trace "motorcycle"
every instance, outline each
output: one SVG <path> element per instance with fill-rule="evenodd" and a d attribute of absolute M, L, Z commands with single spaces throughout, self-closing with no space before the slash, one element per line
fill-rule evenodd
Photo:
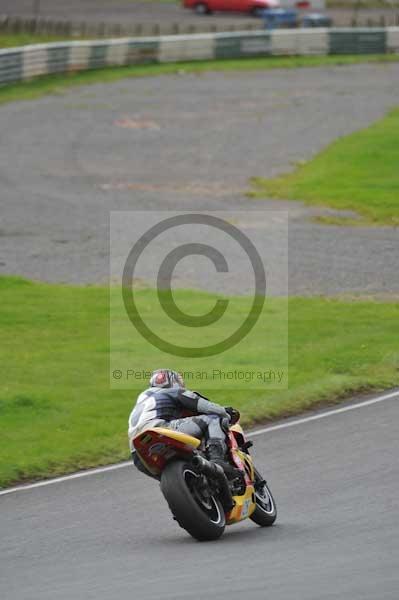
<path fill-rule="evenodd" d="M 204 442 L 187 434 L 161 427 L 147 428 L 132 440 L 132 445 L 146 470 L 160 481 L 160 487 L 175 520 L 194 538 L 201 541 L 218 539 L 223 533 L 226 526 L 236 523 L 248 518 L 258 525 L 264 527 L 273 525 L 277 516 L 276 504 L 267 483 L 255 467 L 249 451 L 253 444 L 246 440 L 243 430 L 238 421 L 229 426 L 226 436 L 228 448 L 228 457 L 233 467 L 233 477 L 227 477 L 222 466 L 208 460 Z"/>

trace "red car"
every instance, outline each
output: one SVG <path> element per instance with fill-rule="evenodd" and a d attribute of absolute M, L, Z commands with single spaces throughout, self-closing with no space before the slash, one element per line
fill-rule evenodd
<path fill-rule="evenodd" d="M 264 9 L 280 7 L 278 0 L 183 0 L 183 7 L 194 9 L 195 12 L 202 15 L 211 13 L 215 11 L 225 11 L 249 13 L 255 16 L 260 15 Z"/>

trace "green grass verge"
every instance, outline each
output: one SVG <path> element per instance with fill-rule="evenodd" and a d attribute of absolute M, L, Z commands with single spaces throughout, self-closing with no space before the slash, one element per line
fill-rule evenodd
<path fill-rule="evenodd" d="M 0 104 L 21 100 L 29 100 L 38 98 L 48 94 L 65 94 L 71 87 L 99 83 L 109 83 L 132 77 L 152 76 L 165 74 L 200 73 L 212 71 L 224 72 L 233 71 L 266 70 L 280 68 L 295 68 L 346 65 L 366 63 L 379 63 L 384 64 L 399 61 L 399 55 L 386 55 L 313 56 L 293 57 L 271 57 L 252 59 L 222 60 L 143 65 L 103 69 L 58 75 L 43 76 L 30 81 L 18 83 L 0 87 Z"/>
<path fill-rule="evenodd" d="M 27 479 L 46 477 L 82 468 L 127 458 L 127 418 L 137 390 L 111 390 L 109 383 L 109 292 L 107 287 L 79 287 L 33 283 L 16 277 L 1 277 L 0 282 L 1 299 L 0 324 L 1 331 L 0 360 L 2 367 L 0 390 L 0 486 Z M 289 302 L 289 389 L 255 394 L 251 389 L 232 392 L 225 389 L 211 395 L 216 401 L 239 407 L 247 424 L 300 411 L 324 400 L 331 400 L 351 391 L 369 388 L 383 388 L 399 384 L 399 358 L 397 342 L 399 331 L 399 304 L 367 301 L 349 301 L 315 298 L 291 298 Z M 178 301 L 189 301 L 194 314 L 201 314 L 209 307 L 210 297 L 205 293 L 182 291 L 175 294 Z M 155 291 L 143 289 L 138 293 L 155 320 L 161 318 Z M 256 330 L 259 347 L 258 361 L 261 367 L 265 332 Z M 277 313 L 282 299 L 274 299 L 268 309 Z M 159 366 L 159 354 L 154 350 L 153 367 Z M 244 311 L 249 299 L 239 298 Z M 139 353 L 144 343 L 140 338 L 136 340 Z M 170 337 L 175 333 L 171 326 Z"/>
<path fill-rule="evenodd" d="M 362 218 L 358 220 L 341 218 L 323 218 L 318 220 L 335 224 L 384 225 L 399 226 L 399 109 L 394 109 L 384 118 L 366 129 L 337 140 L 311 160 L 300 165 L 292 172 L 269 180 L 259 178 L 253 179 L 254 191 L 249 194 L 253 197 L 268 197 L 302 201 L 310 205 L 326 205 L 336 209 L 356 211 Z"/>
<path fill-rule="evenodd" d="M 40 44 L 61 41 L 65 41 L 65 37 L 53 35 L 40 34 L 28 33 L 0 33 L 0 48 L 9 48 L 22 46 L 34 44 Z M 79 38 L 70 38 L 72 39 L 67 41 L 73 41 Z"/>

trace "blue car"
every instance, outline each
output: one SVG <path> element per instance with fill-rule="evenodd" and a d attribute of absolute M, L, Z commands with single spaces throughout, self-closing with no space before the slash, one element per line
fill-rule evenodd
<path fill-rule="evenodd" d="M 291 9 L 277 8 L 275 9 L 267 9 L 263 11 L 262 16 L 264 23 L 265 29 L 286 28 L 294 28 L 298 26 L 299 22 L 298 15 L 298 11 Z"/>
<path fill-rule="evenodd" d="M 303 17 L 302 22 L 302 27 L 331 27 L 333 23 L 331 18 L 327 15 L 319 13 L 309 13 Z"/>

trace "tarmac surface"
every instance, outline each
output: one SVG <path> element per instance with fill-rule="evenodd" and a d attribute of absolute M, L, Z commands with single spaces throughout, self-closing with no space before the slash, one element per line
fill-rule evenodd
<path fill-rule="evenodd" d="M 63 94 L 0 106 L 0 174 L 1 196 L 0 233 L 0 273 L 20 275 L 53 282 L 88 283 L 109 281 L 109 215 L 111 210 L 146 211 L 243 211 L 238 224 L 246 232 L 251 211 L 265 210 L 265 216 L 256 223 L 258 237 L 276 272 L 284 272 L 287 250 L 287 238 L 281 237 L 269 210 L 277 211 L 281 221 L 288 220 L 288 255 L 289 293 L 294 295 L 341 294 L 398 294 L 397 265 L 399 261 L 399 229 L 325 226 L 312 222 L 310 217 L 335 211 L 303 208 L 302 204 L 248 199 L 247 194 L 252 176 L 271 176 L 292 169 L 297 161 L 308 159 L 336 138 L 367 126 L 397 104 L 399 95 L 399 64 L 367 65 L 248 72 L 186 74 L 140 78 L 76 88 Z M 183 269 L 178 285 L 211 289 L 215 278 L 213 266 L 194 276 L 192 268 Z M 239 268 L 226 285 L 225 292 L 247 293 L 243 270 Z M 285 282 L 274 286 L 273 294 L 285 293 Z"/>
<path fill-rule="evenodd" d="M 9 600 L 106 600 L 129 597 L 145 600 L 165 600 L 209 598 L 239 600 L 243 599 L 304 600 L 397 600 L 399 573 L 397 566 L 399 547 L 399 496 L 397 458 L 399 451 L 397 428 L 399 405 L 397 396 L 384 402 L 255 436 L 255 462 L 270 484 L 280 512 L 273 528 L 262 529 L 247 521 L 227 528 L 219 542 L 199 543 L 188 536 L 172 519 L 157 483 L 130 467 L 0 496 L 0 597 Z"/>

